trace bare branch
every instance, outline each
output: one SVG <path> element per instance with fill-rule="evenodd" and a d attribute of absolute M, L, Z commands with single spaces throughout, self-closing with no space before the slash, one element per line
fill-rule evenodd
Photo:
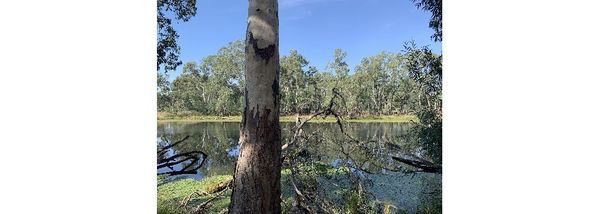
<path fill-rule="evenodd" d="M 208 156 L 207 154 L 201 151 L 193 151 L 176 154 L 172 156 L 168 157 L 163 157 L 168 153 L 169 149 L 172 149 L 176 145 L 181 143 L 188 139 L 189 135 L 174 143 L 164 147 L 157 149 L 157 169 L 168 168 L 172 170 L 172 171 L 157 173 L 157 175 L 167 175 L 174 176 L 172 175 L 191 174 L 196 174 L 197 172 L 203 165 Z M 191 162 L 180 170 L 174 170 L 172 167 L 182 163 L 189 161 Z M 202 154 L 202 159 L 198 158 Z"/>
<path fill-rule="evenodd" d="M 420 158 L 414 157 L 412 157 L 412 159 L 405 158 L 392 156 L 392 159 L 419 169 L 423 172 L 436 173 L 442 173 L 442 166 L 438 165 L 435 164 L 431 162 Z"/>

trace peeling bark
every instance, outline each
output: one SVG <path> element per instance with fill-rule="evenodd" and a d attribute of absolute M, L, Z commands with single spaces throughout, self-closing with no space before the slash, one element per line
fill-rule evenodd
<path fill-rule="evenodd" d="M 281 192 L 280 188 L 281 166 L 281 131 L 279 121 L 279 78 L 278 25 L 278 6 L 276 0 L 249 0 L 247 34 L 246 32 L 245 98 L 245 104 L 240 132 L 240 152 L 234 173 L 231 201 L 229 213 L 281 213 L 280 198 Z"/>

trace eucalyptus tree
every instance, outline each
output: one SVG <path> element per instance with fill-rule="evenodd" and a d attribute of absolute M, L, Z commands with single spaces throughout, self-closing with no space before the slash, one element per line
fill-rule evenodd
<path fill-rule="evenodd" d="M 249 0 L 248 14 L 245 47 L 245 97 L 244 108 L 240 130 L 240 153 L 235 167 L 231 199 L 229 213 L 281 213 L 281 190 L 280 186 L 281 170 L 281 130 L 279 120 L 279 41 L 278 4 L 277 0 Z"/>
<path fill-rule="evenodd" d="M 165 71 L 174 70 L 183 63 L 179 59 L 180 46 L 177 43 L 178 35 L 172 24 L 172 20 L 168 15 L 173 15 L 175 19 L 185 22 L 196 15 L 196 0 L 157 0 L 157 26 L 158 30 L 157 43 L 157 70 L 160 70 L 161 65 L 164 66 Z"/>
<path fill-rule="evenodd" d="M 404 65 L 409 74 L 410 78 L 414 80 L 416 84 L 417 99 L 418 103 L 416 112 L 420 125 L 416 127 L 418 143 L 423 147 L 425 153 L 435 164 L 442 164 L 442 56 L 435 54 L 427 47 L 417 48 L 414 43 L 407 43 L 404 47 L 404 54 L 406 58 Z"/>
<path fill-rule="evenodd" d="M 171 104 L 171 97 L 170 84 L 168 80 L 168 76 L 159 72 L 157 72 L 157 107 L 158 111 L 167 111 Z"/>
<path fill-rule="evenodd" d="M 319 80 L 317 75 L 319 72 L 317 68 L 313 66 L 309 66 L 307 71 L 305 73 L 305 86 L 302 92 L 302 97 L 301 102 L 305 104 L 302 107 L 301 112 L 305 114 L 314 112 L 321 109 L 321 103 L 324 98 L 323 94 L 320 89 L 318 83 Z"/>
<path fill-rule="evenodd" d="M 409 86 L 407 81 L 408 77 L 406 70 L 402 68 L 404 62 L 402 54 L 394 53 L 382 52 L 376 55 L 364 58 L 356 68 L 355 74 L 351 78 L 350 82 L 360 82 L 360 85 L 353 87 L 349 90 L 354 96 L 354 104 L 356 109 L 361 112 L 366 112 L 370 114 L 396 114 L 400 112 L 406 96 L 413 95 L 409 93 L 402 93 L 404 87 Z"/>
<path fill-rule="evenodd" d="M 434 34 L 430 37 L 435 41 L 442 41 L 442 0 L 412 0 L 416 7 L 423 10 L 429 11 L 432 13 L 429 24 L 429 27 L 434 30 Z"/>
<path fill-rule="evenodd" d="M 281 111 L 287 114 L 300 113 L 301 105 L 305 104 L 300 100 L 303 99 L 302 93 L 306 85 L 306 75 L 304 68 L 310 63 L 305 58 L 294 49 L 291 49 L 289 55 L 284 56 L 280 59 L 281 65 L 281 77 L 280 81 L 281 89 Z"/>
<path fill-rule="evenodd" d="M 230 43 L 226 46 L 220 49 L 216 54 L 205 57 L 202 61 L 199 70 L 208 76 L 208 80 L 205 85 L 208 95 L 211 100 L 209 111 L 210 114 L 226 115 L 238 115 L 242 110 L 242 104 L 244 81 L 243 73 L 245 60 L 244 57 L 244 44 L 239 40 Z"/>
<path fill-rule="evenodd" d="M 408 79 L 408 75 L 406 70 L 402 69 L 403 57 L 401 54 L 395 53 L 385 53 L 385 61 L 383 67 L 384 72 L 387 78 L 386 82 L 383 86 L 383 97 L 384 103 L 381 110 L 383 114 L 396 114 L 400 113 L 400 108 L 403 104 L 397 100 L 401 95 L 401 89 L 405 87 L 403 80 Z"/>
<path fill-rule="evenodd" d="M 345 97 L 348 102 L 353 102 L 354 95 L 352 92 L 351 88 L 353 84 L 350 80 L 351 80 L 349 72 L 350 72 L 349 66 L 346 62 L 347 52 L 346 52 L 339 48 L 335 48 L 333 55 L 333 60 L 327 64 L 327 70 L 333 75 L 333 81 L 328 82 L 325 87 L 327 92 L 330 92 L 333 87 L 337 87 L 339 93 L 341 93 L 343 97 Z M 331 93 L 328 94 L 326 93 L 323 100 L 324 104 L 329 101 L 332 95 Z M 342 111 L 348 111 L 344 106 L 335 106 Z"/>
<path fill-rule="evenodd" d="M 169 99 L 164 98 L 170 101 L 170 110 L 183 111 L 190 111 L 202 114 L 221 115 L 238 115 L 242 110 L 244 79 L 244 44 L 240 41 L 234 41 L 219 50 L 216 54 L 210 55 L 202 59 L 199 66 L 196 62 L 189 62 L 185 64 L 182 73 L 173 82 L 170 88 L 172 88 L 171 93 L 166 95 Z M 165 77 L 159 73 L 159 83 L 163 84 Z M 169 110 L 169 108 L 159 108 L 159 110 Z M 164 90 L 159 90 L 161 96 Z M 160 88 L 170 89 L 164 86 Z"/>
<path fill-rule="evenodd" d="M 207 113 L 207 106 L 211 101 L 207 95 L 205 87 L 208 77 L 200 72 L 196 63 L 192 62 L 189 62 L 184 65 L 182 72 L 172 83 L 172 106 L 175 111 L 191 111 L 203 113 Z"/>
<path fill-rule="evenodd" d="M 335 102 L 335 107 L 339 113 L 353 117 L 362 114 L 415 114 L 422 104 L 419 100 L 422 95 L 419 90 L 415 74 L 411 75 L 407 65 L 419 60 L 427 60 L 412 52 L 394 53 L 382 52 L 373 56 L 365 57 L 355 69 L 355 73 L 350 73 L 344 58 L 347 54 L 340 50 L 335 51 L 333 60 L 328 65 L 326 71 L 320 71 L 309 63 L 306 58 L 295 50 L 291 50 L 289 54 L 280 58 L 280 113 L 285 114 L 307 114 L 327 105 L 331 97 L 331 89 L 336 87 L 338 92 L 344 97 L 344 102 Z M 234 41 L 223 47 L 215 54 L 207 56 L 201 60 L 199 65 L 193 62 L 185 64 L 182 74 L 169 86 L 164 74 L 158 74 L 158 102 L 160 111 L 189 111 L 206 115 L 237 115 L 243 111 L 245 85 L 244 68 L 245 61 L 244 44 L 240 41 Z"/>
<path fill-rule="evenodd" d="M 336 87 L 337 82 L 337 78 L 330 72 L 317 72 L 314 76 L 314 78 L 316 82 L 315 90 L 319 93 L 319 104 L 317 104 L 317 109 L 321 109 L 322 107 L 327 106 L 330 100 L 331 100 L 332 94 L 331 92 L 333 87 Z M 344 96 L 347 101 L 351 97 L 345 96 Z M 337 86 L 340 87 L 341 84 Z M 344 92 L 340 90 L 340 92 L 342 92 L 343 93 Z"/>
<path fill-rule="evenodd" d="M 334 49 L 334 56 L 333 61 L 328 64 L 328 68 L 332 70 L 338 79 L 345 79 L 349 74 L 350 68 L 349 70 L 348 65 L 345 60 L 347 56 L 347 52 L 346 52 L 339 48 Z"/>
<path fill-rule="evenodd" d="M 361 84 L 358 95 L 358 102 L 364 105 L 359 109 L 364 109 L 370 114 L 380 114 L 385 101 L 384 86 L 389 80 L 389 75 L 385 70 L 385 62 L 387 55 L 383 52 L 374 56 L 363 58 L 356 69 L 356 73 L 358 80 Z"/>
<path fill-rule="evenodd" d="M 417 48 L 413 41 L 405 45 L 404 53 L 407 59 L 406 67 L 409 71 L 411 77 L 417 83 L 418 101 L 419 107 L 416 113 L 422 125 L 417 127 L 418 139 L 419 143 L 424 146 L 426 155 L 430 156 L 435 163 L 442 164 L 442 56 L 434 54 L 428 47 Z M 417 8 L 432 12 L 429 24 L 429 27 L 433 29 L 435 33 L 430 37 L 435 41 L 442 42 L 442 11 L 442 0 L 411 0 L 415 4 Z"/>
<path fill-rule="evenodd" d="M 398 80 L 397 84 L 398 86 L 393 95 L 392 100 L 392 105 L 394 109 L 392 113 L 401 114 L 414 114 L 417 108 L 418 100 L 418 95 L 416 83 L 414 80 L 409 77 L 403 77 Z"/>

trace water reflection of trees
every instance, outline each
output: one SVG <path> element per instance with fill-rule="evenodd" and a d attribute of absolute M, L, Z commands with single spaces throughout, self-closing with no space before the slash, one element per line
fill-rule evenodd
<path fill-rule="evenodd" d="M 425 147 L 406 145 L 414 145 L 415 141 L 411 139 L 412 133 L 405 137 L 401 132 L 397 135 L 410 140 L 406 141 L 389 141 L 385 138 L 386 134 L 379 136 L 378 132 L 373 133 L 368 129 L 361 129 L 352 135 L 352 126 L 345 125 L 341 117 L 333 110 L 334 100 L 338 93 L 333 89 L 334 95 L 327 108 L 312 115 L 305 121 L 298 122 L 292 130 L 294 134 L 283 146 L 284 152 L 284 167 L 290 170 L 286 185 L 294 187 L 290 203 L 286 206 L 291 212 L 300 211 L 311 213 L 347 211 L 362 213 L 380 212 L 391 207 L 399 208 L 385 201 L 381 202 L 375 192 L 367 190 L 382 183 L 375 184 L 373 177 L 385 175 L 388 170 L 394 172 L 432 172 L 441 173 L 441 166 L 436 166 L 429 160 L 424 159 L 417 151 Z M 333 150 L 337 156 L 328 156 L 335 158 L 331 164 L 333 169 L 333 176 L 325 172 L 326 176 L 315 174 L 319 166 L 315 166 L 315 161 L 322 161 L 321 156 L 312 154 L 323 154 L 324 148 L 329 148 L 333 145 Z M 333 130 L 305 131 L 307 122 L 316 116 L 332 116 L 336 118 Z M 433 208 L 434 212 L 441 212 L 441 197 L 430 197 L 423 200 L 426 208 Z M 390 159 L 406 164 L 416 169 L 399 168 L 390 163 Z M 401 154 L 410 154 L 413 159 L 392 155 L 393 152 Z M 414 205 L 423 202 L 412 203 L 412 212 L 416 209 Z M 326 182 L 319 182 L 319 179 L 324 177 Z M 437 190 L 430 193 L 440 195 Z M 419 194 L 411 193 L 413 198 Z M 336 177 L 344 177 L 341 179 L 331 179 Z M 434 184 L 433 187 L 442 187 Z M 416 147 L 417 150 L 409 150 Z M 401 209 L 406 211 L 405 206 Z M 312 148 L 313 152 L 308 151 Z"/>
<path fill-rule="evenodd" d="M 374 158 L 390 156 L 395 151 L 413 152 L 418 150 L 417 146 L 411 144 L 405 139 L 405 135 L 411 128 L 411 124 L 389 123 L 351 123 L 346 126 L 345 131 L 361 142 L 367 142 L 367 144 L 353 145 L 360 149 L 352 148 L 353 144 L 339 139 L 343 139 L 343 135 L 335 123 L 323 123 L 319 124 L 307 124 L 303 131 L 313 136 L 313 140 L 321 139 L 317 142 L 306 144 L 305 149 L 320 161 L 332 162 L 343 157 L 341 149 L 345 151 L 352 150 L 352 158 L 358 160 L 370 160 Z M 173 142 L 184 137 L 189 136 L 185 143 L 174 146 L 175 152 L 184 152 L 196 150 L 201 150 L 209 155 L 209 165 L 202 171 L 216 171 L 223 172 L 218 174 L 230 174 L 231 172 L 218 167 L 229 166 L 237 159 L 237 154 L 230 152 L 236 149 L 239 137 L 239 123 L 193 123 L 183 124 L 158 124 L 158 142 L 166 141 Z M 292 135 L 291 130 L 294 124 L 288 123 L 282 123 L 282 142 L 288 142 Z M 339 147 L 340 141 L 343 147 Z M 392 160 L 387 158 L 388 162 Z"/>
<path fill-rule="evenodd" d="M 180 144 L 184 143 L 190 136 L 186 136 L 180 140 L 174 142 L 166 141 L 162 141 L 157 144 L 157 175 L 160 176 L 166 175 L 167 176 L 173 176 L 191 174 L 196 174 L 198 170 L 202 167 L 205 162 L 208 156 L 203 152 L 199 150 L 195 150 L 186 152 L 174 152 L 173 148 Z"/>
<path fill-rule="evenodd" d="M 325 165 L 327 169 L 334 168 L 340 169 L 350 168 L 352 173 L 359 174 L 362 179 L 361 184 L 365 195 L 371 194 L 370 200 L 393 201 L 394 206 L 414 211 L 420 203 L 434 204 L 441 203 L 441 176 L 427 173 L 413 174 L 405 174 L 411 167 L 400 167 L 400 162 L 394 161 L 391 157 L 407 153 L 418 153 L 422 149 L 417 144 L 411 143 L 410 132 L 413 126 L 409 123 L 350 123 L 344 124 L 344 131 L 357 141 L 348 140 L 335 123 L 308 123 L 303 129 L 304 143 L 293 151 L 295 156 L 303 159 L 304 166 L 316 166 Z M 172 142 L 189 135 L 189 139 L 173 148 L 176 153 L 198 150 L 205 152 L 209 157 L 197 176 L 191 176 L 197 178 L 208 176 L 232 174 L 237 154 L 239 134 L 239 123 L 166 123 L 158 125 L 158 141 L 167 141 Z M 309 189 L 313 188 L 325 193 L 317 196 L 341 203 L 355 196 L 358 183 L 347 182 L 354 177 L 346 175 L 333 176 L 328 178 L 315 178 L 324 174 L 304 169 L 298 176 L 304 184 L 296 183 Z M 293 134 L 295 123 L 282 123 L 282 142 L 289 142 Z M 290 183 L 282 181 L 282 188 L 289 188 Z M 329 189 L 337 185 L 336 190 Z M 368 189 L 372 193 L 366 193 Z"/>
<path fill-rule="evenodd" d="M 237 141 L 239 137 L 239 125 L 236 123 L 195 123 L 193 124 L 159 124 L 158 131 L 159 141 L 171 141 L 175 139 L 180 139 L 186 136 L 190 136 L 184 144 L 177 145 L 172 149 L 177 153 L 182 153 L 190 151 L 199 150 L 207 154 L 208 158 L 203 168 L 201 168 L 199 173 L 203 176 L 224 175 L 231 174 L 233 169 L 233 163 L 238 155 L 230 155 L 226 152 L 237 146 Z"/>

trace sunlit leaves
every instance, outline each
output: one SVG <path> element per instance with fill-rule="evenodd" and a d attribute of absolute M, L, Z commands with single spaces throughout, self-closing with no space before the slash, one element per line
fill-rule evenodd
<path fill-rule="evenodd" d="M 157 40 L 157 70 L 160 70 L 161 66 L 163 66 L 165 71 L 173 71 L 183 63 L 179 60 L 180 48 L 177 42 L 179 36 L 173 27 L 171 17 L 174 16 L 176 20 L 187 21 L 196 14 L 196 0 L 157 0 L 157 33 L 158 31 Z"/>
<path fill-rule="evenodd" d="M 430 11 L 432 15 L 431 16 L 429 24 L 429 27 L 434 30 L 434 34 L 430 37 L 435 41 L 442 41 L 442 0 L 412 0 L 416 7 L 423 10 L 428 11 Z"/>

